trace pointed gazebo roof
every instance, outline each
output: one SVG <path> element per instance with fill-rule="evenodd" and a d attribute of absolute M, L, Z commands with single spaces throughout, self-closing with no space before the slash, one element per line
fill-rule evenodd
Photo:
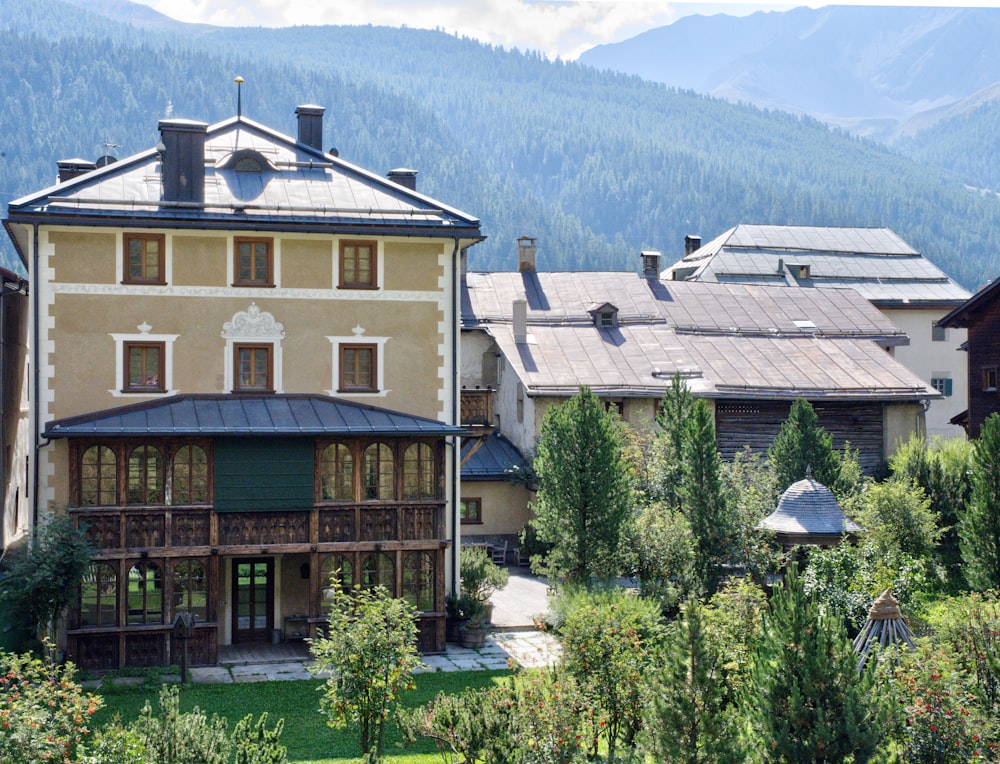
<path fill-rule="evenodd" d="M 775 511 L 760 522 L 759 528 L 774 531 L 784 545 L 805 544 L 826 546 L 838 543 L 843 534 L 853 534 L 863 531 L 862 527 L 846 517 L 830 489 L 808 477 L 793 484 L 784 492 Z"/>
<path fill-rule="evenodd" d="M 859 654 L 858 672 L 863 669 L 872 645 L 877 642 L 882 648 L 893 645 L 905 645 L 912 649 L 914 648 L 913 635 L 901 613 L 898 602 L 892 594 L 891 589 L 886 589 L 875 601 L 870 609 L 868 621 L 853 642 L 854 651 Z"/>

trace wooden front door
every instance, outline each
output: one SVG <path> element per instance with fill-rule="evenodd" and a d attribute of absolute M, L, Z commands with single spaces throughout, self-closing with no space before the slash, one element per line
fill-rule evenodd
<path fill-rule="evenodd" d="M 266 642 L 270 640 L 270 632 L 273 627 L 274 599 L 273 558 L 242 558 L 233 560 L 233 605 L 232 609 L 233 617 L 232 643 L 259 642 Z"/>

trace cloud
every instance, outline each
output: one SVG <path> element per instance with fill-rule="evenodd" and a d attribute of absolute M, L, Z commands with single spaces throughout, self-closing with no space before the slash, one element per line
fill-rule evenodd
<path fill-rule="evenodd" d="M 441 30 L 503 47 L 539 50 L 551 58 L 573 59 L 592 45 L 623 39 L 652 27 L 672 23 L 679 15 L 665 0 L 464 0 L 368 0 L 361 2 L 318 3 L 314 0 L 139 0 L 178 20 L 228 26 L 260 26 L 281 27 L 304 24 L 403 26 Z"/>

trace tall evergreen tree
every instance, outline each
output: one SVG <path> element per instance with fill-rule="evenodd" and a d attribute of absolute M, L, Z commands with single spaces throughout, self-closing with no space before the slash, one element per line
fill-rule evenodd
<path fill-rule="evenodd" d="M 675 374 L 665 392 L 657 412 L 656 420 L 662 429 L 655 444 L 658 460 L 658 479 L 654 481 L 655 495 L 651 498 L 665 502 L 671 507 L 678 507 L 680 502 L 680 488 L 682 477 L 683 446 L 689 422 L 694 414 L 694 399 L 680 374 Z"/>
<path fill-rule="evenodd" d="M 584 387 L 571 399 L 548 410 L 541 425 L 539 442 L 534 466 L 539 482 L 534 523 L 540 540 L 553 545 L 547 557 L 549 573 L 585 582 L 595 578 L 609 578 L 620 574 L 622 565 L 621 545 L 631 509 L 629 476 L 623 454 L 620 426 L 589 388 Z"/>
<path fill-rule="evenodd" d="M 721 676 L 720 656 L 712 650 L 702 617 L 702 607 L 697 599 L 692 598 L 685 607 L 683 617 L 674 622 L 665 646 L 662 669 L 650 682 L 651 698 L 648 704 L 644 732 L 644 747 L 656 761 L 680 764 L 723 764 L 745 761 L 739 751 L 733 727 L 734 718 L 725 707 L 725 685 Z"/>
<path fill-rule="evenodd" d="M 836 491 L 840 468 L 840 458 L 832 443 L 832 436 L 820 426 L 814 409 L 808 401 L 800 398 L 793 401 L 787 420 L 783 423 L 768 452 L 769 458 L 777 474 L 779 490 L 783 491 L 792 484 L 806 477 L 807 469 L 811 469 L 814 480 Z"/>
<path fill-rule="evenodd" d="M 972 589 L 981 590 L 1000 587 L 1000 414 L 992 413 L 981 426 L 979 437 L 975 443 L 972 497 L 961 518 L 959 526 L 960 545 L 966 579 Z"/>
<path fill-rule="evenodd" d="M 806 596 L 794 564 L 787 572 L 783 588 L 776 592 L 764 617 L 764 632 L 753 661 L 752 679 L 746 689 L 743 705 L 747 719 L 748 749 L 757 752 L 761 761 L 770 764 L 838 764 L 849 761 L 858 764 L 871 760 L 879 746 L 888 710 L 879 692 L 872 692 L 873 675 L 870 670 L 858 675 L 855 656 L 841 620 L 821 612 L 816 601 Z"/>
<path fill-rule="evenodd" d="M 721 479 L 721 463 L 716 444 L 712 412 L 706 401 L 698 400 L 685 426 L 681 452 L 682 457 L 680 494 L 681 508 L 690 525 L 697 544 L 695 562 L 701 584 L 708 593 L 716 591 L 721 575 L 721 569 L 729 553 L 734 527 Z"/>

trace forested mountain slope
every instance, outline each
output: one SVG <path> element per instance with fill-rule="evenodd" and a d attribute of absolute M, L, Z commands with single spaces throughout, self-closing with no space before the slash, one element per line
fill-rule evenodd
<path fill-rule="evenodd" d="M 1000 272 L 1000 202 L 967 191 L 959 176 L 922 165 L 808 119 L 731 104 L 626 76 L 499 49 L 432 31 L 359 27 L 268 29 L 190 28 L 186 34 L 117 25 L 55 0 L 0 0 L 0 66 L 6 74 L 0 123 L 0 202 L 40 188 L 54 180 L 56 158 L 100 156 L 105 142 L 122 144 L 121 156 L 157 143 L 156 120 L 168 115 L 215 121 L 235 113 L 235 73 L 244 76 L 244 114 L 289 133 L 294 133 L 294 107 L 302 102 L 326 105 L 325 141 L 347 160 L 383 172 L 402 166 L 418 169 L 420 190 L 481 217 L 488 240 L 471 250 L 472 268 L 513 268 L 516 236 L 538 236 L 541 268 L 635 269 L 640 248 L 660 248 L 667 261 L 680 256 L 685 233 L 713 236 L 739 222 L 891 227 L 968 287 Z"/>

